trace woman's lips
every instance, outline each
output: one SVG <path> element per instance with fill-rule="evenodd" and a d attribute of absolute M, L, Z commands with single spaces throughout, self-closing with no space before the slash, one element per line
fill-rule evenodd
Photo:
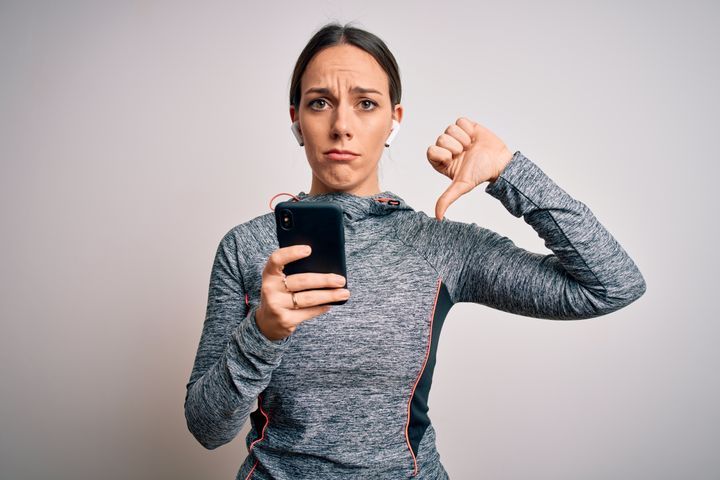
<path fill-rule="evenodd" d="M 355 158 L 359 156 L 355 154 L 345 153 L 330 152 L 325 154 L 325 156 L 331 160 L 340 161 L 346 161 L 355 159 Z"/>

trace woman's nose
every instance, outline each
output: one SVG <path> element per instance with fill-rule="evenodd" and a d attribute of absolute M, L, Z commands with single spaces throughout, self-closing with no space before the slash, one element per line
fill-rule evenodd
<path fill-rule="evenodd" d="M 331 134 L 333 138 L 343 137 L 352 138 L 352 133 L 351 128 L 349 122 L 348 115 L 342 108 L 338 108 L 335 113 L 335 116 L 332 123 Z"/>

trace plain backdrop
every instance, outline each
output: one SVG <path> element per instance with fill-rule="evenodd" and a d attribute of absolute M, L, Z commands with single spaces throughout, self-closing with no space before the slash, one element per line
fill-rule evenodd
<path fill-rule="evenodd" d="M 449 313 L 440 341 L 429 412 L 438 434 L 438 450 L 452 479 L 720 479 L 720 403 L 718 366 L 716 185 L 719 172 L 717 148 L 720 9 L 717 2 L 529 2 L 494 1 L 364 2 L 1 1 L 0 6 L 0 188 L 2 216 L 0 475 L 3 479 L 233 479 L 244 457 L 247 426 L 234 441 L 215 450 L 205 450 L 187 430 L 182 406 L 204 319 L 210 270 L 218 242 L 231 227 L 268 212 L 273 195 L 310 189 L 310 168 L 289 130 L 288 89 L 294 62 L 310 36 L 328 21 L 351 22 L 382 37 L 397 58 L 403 82 L 404 127 L 382 160 L 381 185 L 430 215 L 449 181 L 429 166 L 424 152 L 459 115 L 477 120 L 536 163 L 569 194 L 586 203 L 634 259 L 648 282 L 647 294 L 631 305 L 608 316 L 578 321 L 552 321 L 512 315 L 475 304 L 457 304 Z M 449 207 L 447 218 L 480 224 L 512 238 L 518 246 L 548 254 L 536 232 L 483 191 L 483 184 Z"/>

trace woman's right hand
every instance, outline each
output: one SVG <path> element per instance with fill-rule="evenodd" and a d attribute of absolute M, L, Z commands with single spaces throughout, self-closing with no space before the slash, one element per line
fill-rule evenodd
<path fill-rule="evenodd" d="M 263 335 L 271 341 L 280 340 L 292 334 L 300 323 L 330 310 L 331 306 L 325 304 L 349 298 L 349 290 L 342 288 L 346 283 L 343 276 L 330 273 L 299 273 L 286 276 L 283 272 L 284 265 L 310 255 L 311 249 L 306 245 L 294 245 L 276 249 L 269 257 L 263 269 L 260 304 L 255 314 L 256 324 Z M 298 308 L 294 308 L 292 296 L 293 291 Z"/>

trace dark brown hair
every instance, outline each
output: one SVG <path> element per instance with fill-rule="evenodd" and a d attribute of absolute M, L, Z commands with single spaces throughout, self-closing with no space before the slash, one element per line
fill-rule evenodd
<path fill-rule="evenodd" d="M 323 49 L 334 45 L 349 44 L 357 47 L 372 55 L 387 74 L 389 82 L 389 90 L 392 107 L 401 102 L 401 85 L 399 69 L 394 57 L 384 42 L 377 36 L 362 29 L 350 26 L 350 24 L 342 25 L 335 21 L 324 26 L 313 35 L 301 53 L 294 68 L 290 88 L 290 103 L 298 111 L 301 97 L 301 79 L 303 74 L 314 55 Z"/>

